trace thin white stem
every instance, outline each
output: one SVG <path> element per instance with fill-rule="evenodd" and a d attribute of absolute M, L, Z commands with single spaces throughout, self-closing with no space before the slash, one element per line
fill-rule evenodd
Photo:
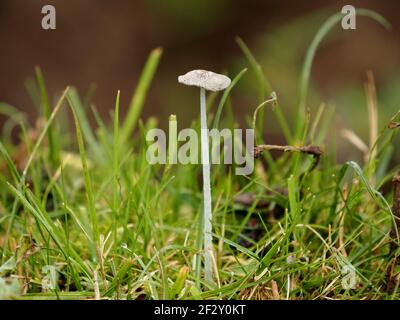
<path fill-rule="evenodd" d="M 209 144 L 207 123 L 206 110 L 206 97 L 205 88 L 200 88 L 200 102 L 201 124 L 201 154 L 203 173 L 203 183 L 204 205 L 204 213 L 203 217 L 204 225 L 203 231 L 204 243 L 204 258 L 205 278 L 206 282 L 213 283 L 212 249 L 212 209 L 211 188 L 210 177 L 211 173 L 209 153 Z"/>

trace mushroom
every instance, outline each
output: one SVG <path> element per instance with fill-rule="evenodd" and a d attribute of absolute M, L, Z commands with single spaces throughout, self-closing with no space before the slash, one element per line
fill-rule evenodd
<path fill-rule="evenodd" d="M 211 171 L 210 166 L 209 145 L 206 110 L 206 90 L 213 91 L 220 91 L 225 89 L 230 85 L 231 81 L 227 76 L 204 70 L 194 70 L 178 77 L 178 82 L 190 86 L 195 86 L 200 87 L 200 102 L 201 124 L 201 156 L 203 172 L 203 179 L 204 211 L 203 220 L 204 224 L 203 228 L 204 248 L 204 260 L 205 280 L 209 283 L 213 283 L 212 267 L 213 263 L 212 258 L 212 209 L 211 188 L 210 179 Z"/>

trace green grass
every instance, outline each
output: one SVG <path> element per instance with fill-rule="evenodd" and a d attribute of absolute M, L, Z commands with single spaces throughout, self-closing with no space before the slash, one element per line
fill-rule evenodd
<path fill-rule="evenodd" d="M 368 299 L 400 299 L 400 291 L 386 292 L 387 274 L 395 255 L 390 251 L 391 233 L 395 219 L 392 209 L 391 180 L 400 167 L 389 167 L 394 138 L 399 129 L 382 127 L 377 141 L 371 144 L 375 150 L 365 163 L 335 163 L 335 146 L 328 145 L 316 168 L 313 156 L 300 153 L 284 153 L 276 159 L 267 153 L 257 160 L 255 172 L 249 177 L 234 176 L 233 166 L 214 165 L 212 169 L 213 222 L 215 263 L 218 276 L 214 285 L 205 283 L 201 267 L 202 245 L 201 233 L 202 189 L 199 183 L 200 165 L 186 165 L 150 166 L 146 160 L 146 132 L 156 126 L 156 119 L 140 120 L 140 113 L 161 56 L 161 49 L 155 49 L 150 55 L 132 99 L 125 121 L 120 121 L 120 92 L 116 93 L 115 109 L 111 119 L 101 119 L 93 109 L 97 124 L 96 130 L 88 124 L 89 102 L 81 99 L 74 88 L 66 88 L 52 109 L 40 68 L 36 70 L 37 84 L 30 86 L 32 96 L 38 97 L 42 126 L 32 128 L 22 114 L 8 104 L 0 104 L 0 111 L 9 118 L 3 129 L 0 146 L 0 298 L 39 299 Z M 277 102 L 270 111 L 268 104 L 259 110 L 257 120 L 252 117 L 256 108 L 248 111 L 248 122 L 261 131 L 263 115 L 274 114 L 288 143 L 325 144 L 332 116 L 330 109 L 321 106 L 317 114 L 304 118 L 299 115 L 300 131 L 290 130 L 287 119 Z M 223 115 L 231 113 L 230 93 L 245 74 L 244 68 L 222 96 L 214 119 L 209 117 L 213 127 L 237 127 L 235 119 Z M 254 105 L 263 104 L 273 90 L 250 50 L 240 38 L 239 43 L 257 80 L 259 98 Z M 312 60 L 321 38 L 332 27 L 330 23 L 320 30 L 307 55 L 300 87 L 299 110 L 304 110 Z M 46 265 L 57 268 L 58 280 L 55 288 L 46 288 L 43 284 L 47 278 Z M 344 266 L 354 270 L 357 280 L 354 288 L 343 287 L 347 274 L 342 273 Z M 10 127 L 20 127 L 21 143 L 17 145 L 11 141 Z M 256 240 L 251 237 L 253 219 L 258 219 L 259 236 Z M 235 201 L 236 196 L 250 196 L 251 200 L 247 205 Z M 381 17 L 363 10 L 364 15 L 371 16 L 382 22 Z M 400 121 L 398 114 L 385 122 Z M 194 119 L 192 127 L 199 128 L 199 119 Z M 64 126 L 71 119 L 75 127 Z M 257 139 L 263 139 L 258 131 Z"/>

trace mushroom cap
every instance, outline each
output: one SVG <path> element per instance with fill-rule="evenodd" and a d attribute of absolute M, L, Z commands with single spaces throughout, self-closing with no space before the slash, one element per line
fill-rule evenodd
<path fill-rule="evenodd" d="M 225 89 L 231 84 L 231 79 L 224 75 L 218 74 L 210 71 L 202 70 L 193 70 L 183 75 L 178 77 L 178 82 L 190 86 L 195 86 L 203 88 L 210 91 L 220 91 Z"/>

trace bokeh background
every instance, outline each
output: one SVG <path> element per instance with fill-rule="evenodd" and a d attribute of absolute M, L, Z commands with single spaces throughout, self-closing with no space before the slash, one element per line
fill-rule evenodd
<path fill-rule="evenodd" d="M 74 0 L 41 1 L 37 0 L 0 0 L 0 100 L 8 103 L 27 113 L 31 119 L 35 119 L 35 110 L 26 89 L 26 80 L 34 77 L 34 68 L 37 64 L 42 68 L 48 89 L 55 97 L 67 85 L 74 85 L 83 97 L 92 88 L 96 88 L 93 102 L 105 118 L 113 107 L 116 91 L 122 90 L 122 115 L 126 112 L 132 93 L 149 51 L 158 46 L 163 47 L 163 57 L 146 101 L 143 117 L 156 116 L 164 127 L 171 113 L 177 114 L 180 127 L 187 126 L 197 115 L 198 90 L 181 87 L 177 82 L 177 76 L 189 70 L 199 68 L 228 73 L 232 77 L 248 64 L 235 41 L 236 36 L 242 37 L 261 64 L 265 74 L 277 93 L 284 111 L 294 123 L 292 115 L 297 101 L 300 69 L 307 49 L 319 27 L 331 15 L 347 4 L 375 10 L 387 18 L 393 26 L 391 32 L 367 18 L 357 18 L 357 30 L 344 31 L 339 26 L 333 31 L 318 50 L 312 72 L 309 107 L 315 111 L 321 102 L 336 105 L 337 115 L 332 119 L 342 160 L 362 157 L 356 149 L 337 134 L 341 128 L 350 128 L 367 141 L 368 134 L 367 108 L 364 88 L 367 70 L 373 71 L 376 80 L 379 106 L 380 124 L 384 125 L 400 107 L 400 2 L 389 0 L 336 1 L 330 0 L 297 1 L 293 0 L 246 1 L 210 0 L 193 1 L 181 0 L 142 0 L 138 1 Z M 254 73 L 248 72 L 231 94 L 236 117 L 240 118 L 253 112 L 258 103 Z M 46 4 L 53 4 L 57 10 L 57 31 L 45 31 L 41 29 L 41 7 Z M 279 143 L 282 138 L 273 118 L 266 116 L 268 142 Z"/>

